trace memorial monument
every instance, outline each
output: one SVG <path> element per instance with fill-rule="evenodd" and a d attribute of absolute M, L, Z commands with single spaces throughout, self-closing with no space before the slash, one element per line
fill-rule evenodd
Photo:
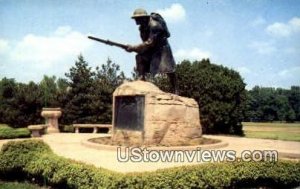
<path fill-rule="evenodd" d="M 159 13 L 151 13 L 149 16 L 144 9 L 136 9 L 133 14 L 132 19 L 134 19 L 139 28 L 142 43 L 135 45 L 126 45 L 89 36 L 89 38 L 106 44 L 120 47 L 124 49 L 128 52 L 136 52 L 136 68 L 139 80 L 125 83 L 120 86 L 114 91 L 113 98 L 113 119 L 112 136 L 111 140 L 112 144 L 137 145 L 193 145 L 197 145 L 197 141 L 202 135 L 199 114 L 199 108 L 197 103 L 194 99 L 178 96 L 177 84 L 175 70 L 175 63 L 168 40 L 170 34 L 165 21 Z M 153 77 L 157 74 L 167 74 L 172 88 L 172 93 L 168 93 L 161 91 L 158 87 L 151 83 L 146 81 L 147 74 Z"/>
<path fill-rule="evenodd" d="M 116 144 L 151 145 L 166 145 L 164 146 L 174 145 L 178 146 L 181 145 L 196 144 L 202 133 L 199 115 L 199 108 L 197 103 L 194 99 L 182 97 L 174 94 L 164 92 L 152 83 L 144 81 L 134 81 L 125 83 L 118 87 L 113 94 L 113 117 L 112 142 Z"/>

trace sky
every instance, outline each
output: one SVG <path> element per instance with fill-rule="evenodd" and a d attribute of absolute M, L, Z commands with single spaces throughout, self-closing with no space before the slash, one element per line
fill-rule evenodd
<path fill-rule="evenodd" d="M 212 63 L 225 66 L 238 71 L 249 89 L 255 86 L 289 88 L 294 85 L 300 85 L 300 0 L 180 0 L 176 1 L 168 0 L 161 1 L 149 0 L 134 0 L 128 1 L 112 0 L 0 0 L 0 78 L 15 78 L 17 82 L 41 81 L 44 75 L 66 78 L 65 75 L 75 63 L 80 53 L 92 68 L 105 64 L 108 58 L 120 65 L 120 69 L 129 77 L 135 65 L 135 55 L 118 48 L 105 45 L 88 39 L 86 36 L 90 35 L 126 44 L 137 44 L 141 42 L 139 35 L 138 28 L 130 17 L 136 8 L 143 8 L 149 12 L 158 12 L 165 18 L 171 35 L 169 40 L 175 59 L 177 63 L 185 59 L 193 61 L 209 58 Z"/>

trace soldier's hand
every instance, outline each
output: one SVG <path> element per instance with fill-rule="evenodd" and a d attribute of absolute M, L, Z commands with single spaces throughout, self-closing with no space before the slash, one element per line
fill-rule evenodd
<path fill-rule="evenodd" d="M 127 49 L 124 49 L 128 52 L 133 52 L 134 50 L 134 46 L 131 45 L 127 45 Z"/>

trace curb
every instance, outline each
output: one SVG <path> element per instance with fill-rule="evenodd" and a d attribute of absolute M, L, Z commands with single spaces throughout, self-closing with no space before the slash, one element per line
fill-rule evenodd
<path fill-rule="evenodd" d="M 221 141 L 221 142 L 214 144 L 199 145 L 193 146 L 174 146 L 166 147 L 162 146 L 154 147 L 147 147 L 148 150 L 152 150 L 169 151 L 183 150 L 190 151 L 199 149 L 203 150 L 217 149 L 222 148 L 228 146 L 228 143 L 226 142 Z M 117 151 L 118 148 L 124 149 L 127 147 L 123 146 L 116 146 L 100 144 L 95 143 L 88 141 L 90 139 L 85 140 L 82 140 L 80 144 L 86 147 L 95 149 L 100 150 L 106 150 L 113 151 Z M 140 148 L 145 148 L 144 146 Z M 131 148 L 130 146 L 129 148 Z"/>

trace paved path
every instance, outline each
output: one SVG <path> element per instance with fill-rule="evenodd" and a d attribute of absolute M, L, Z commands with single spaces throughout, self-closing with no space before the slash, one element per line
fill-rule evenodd
<path fill-rule="evenodd" d="M 90 138 L 104 136 L 110 136 L 106 134 L 83 134 L 85 133 L 75 134 L 60 133 L 56 134 L 43 135 L 42 140 L 49 144 L 53 151 L 57 154 L 61 156 L 90 164 L 119 172 L 130 172 L 153 171 L 159 169 L 177 166 L 196 164 L 199 164 L 198 152 L 195 157 L 193 162 L 189 162 L 185 157 L 185 162 L 164 162 L 160 161 L 156 162 L 134 162 L 130 161 L 125 163 L 123 162 L 119 162 L 117 156 L 117 152 L 109 150 L 99 150 L 86 147 L 81 144 L 82 141 Z M 300 157 L 300 142 L 296 142 L 264 139 L 255 139 L 236 137 L 216 136 L 206 135 L 204 137 L 220 139 L 230 144 L 228 146 L 219 150 L 232 150 L 236 151 L 238 157 L 243 150 L 248 150 L 252 151 L 257 150 L 276 150 L 279 152 L 279 156 L 286 156 L 288 155 Z M 1 145 L 9 140 L 0 140 L 0 145 Z M 122 159 L 126 158 L 124 151 L 122 153 Z"/>

